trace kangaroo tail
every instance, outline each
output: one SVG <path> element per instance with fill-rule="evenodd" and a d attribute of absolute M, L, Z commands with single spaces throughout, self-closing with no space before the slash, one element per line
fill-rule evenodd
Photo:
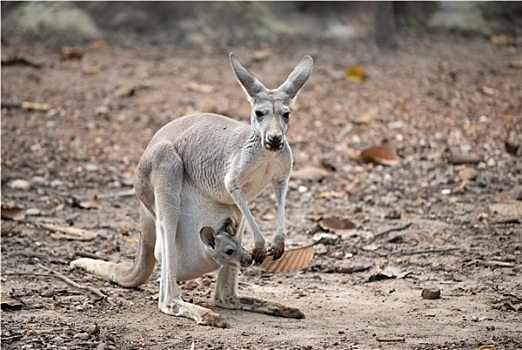
<path fill-rule="evenodd" d="M 133 264 L 127 263 L 117 263 L 87 258 L 82 258 L 75 260 L 70 263 L 71 267 L 81 268 L 90 273 L 125 287 L 136 287 L 146 282 L 152 273 L 155 265 L 154 248 L 156 238 L 154 220 L 146 211 L 142 204 L 141 209 L 141 236 L 138 251 Z"/>

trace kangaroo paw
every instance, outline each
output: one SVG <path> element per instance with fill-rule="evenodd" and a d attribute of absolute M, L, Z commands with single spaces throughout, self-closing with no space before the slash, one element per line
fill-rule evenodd
<path fill-rule="evenodd" d="M 253 249 L 251 255 L 255 263 L 261 264 L 264 260 L 266 256 L 267 252 L 263 241 L 263 244 L 258 245 L 256 244 Z"/>
<path fill-rule="evenodd" d="M 241 297 L 233 298 L 229 297 L 226 301 L 220 300 L 214 300 L 217 306 L 229 309 L 237 309 L 276 316 L 287 318 L 303 319 L 305 316 L 303 312 L 296 308 L 272 301 L 264 300 L 252 297 Z"/>
<path fill-rule="evenodd" d="M 269 250 L 268 256 L 269 255 L 271 255 L 274 261 L 275 260 L 280 259 L 285 250 L 285 241 L 284 236 L 280 237 L 279 236 L 275 236 L 273 242 L 272 241 L 272 246 Z"/>

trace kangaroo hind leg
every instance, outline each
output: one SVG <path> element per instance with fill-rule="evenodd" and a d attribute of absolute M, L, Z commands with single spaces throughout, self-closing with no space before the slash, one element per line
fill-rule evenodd
<path fill-rule="evenodd" d="M 157 240 L 155 253 L 161 265 L 160 287 L 158 305 L 162 312 L 169 315 L 186 317 L 195 321 L 199 324 L 223 328 L 228 325 L 224 318 L 208 309 L 183 300 L 177 283 L 178 259 L 182 252 L 176 251 L 179 247 L 176 243 L 180 234 L 187 234 L 187 228 L 178 230 L 180 222 L 181 195 L 184 167 L 181 159 L 171 144 L 158 144 L 152 151 L 153 168 L 150 174 L 150 183 L 154 193 L 155 226 Z M 198 261 L 192 261 L 196 265 Z"/>

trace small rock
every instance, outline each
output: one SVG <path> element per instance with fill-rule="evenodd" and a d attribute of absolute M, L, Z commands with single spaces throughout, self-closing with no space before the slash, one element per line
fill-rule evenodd
<path fill-rule="evenodd" d="M 442 189 L 441 192 L 442 195 L 450 195 L 451 193 L 451 189 Z"/>
<path fill-rule="evenodd" d="M 479 155 L 472 153 L 464 154 L 466 153 L 456 153 L 449 156 L 448 161 L 449 163 L 454 165 L 465 164 L 476 164 L 481 163 L 482 159 Z"/>
<path fill-rule="evenodd" d="M 36 208 L 27 208 L 25 212 L 27 216 L 37 216 L 41 215 L 41 213 L 40 209 Z"/>
<path fill-rule="evenodd" d="M 422 298 L 431 300 L 434 299 L 439 299 L 441 295 L 441 292 L 439 288 L 424 288 L 422 291 Z"/>
<path fill-rule="evenodd" d="M 27 181 L 23 179 L 16 179 L 12 181 L 11 181 L 9 185 L 10 188 L 15 189 L 21 190 L 25 190 L 29 189 L 30 185 L 31 184 Z"/>
<path fill-rule="evenodd" d="M 87 164 L 85 167 L 86 171 L 89 172 L 94 172 L 98 171 L 99 167 L 97 165 L 93 164 Z"/>
<path fill-rule="evenodd" d="M 474 180 L 478 177 L 479 173 L 476 169 L 472 168 L 465 168 L 461 170 L 460 170 L 458 174 L 459 178 L 463 181 L 470 181 Z"/>
<path fill-rule="evenodd" d="M 108 106 L 105 106 L 104 105 L 97 107 L 95 110 L 95 114 L 99 116 L 105 116 L 109 115 L 109 110 Z"/>
<path fill-rule="evenodd" d="M 95 323 L 91 324 L 90 324 L 87 329 L 87 333 L 91 335 L 98 335 L 100 331 L 99 326 Z"/>
<path fill-rule="evenodd" d="M 482 89 L 481 87 L 482 92 L 486 95 L 490 95 L 490 96 L 495 94 L 495 93 L 494 89 L 486 86 L 482 86 Z"/>
<path fill-rule="evenodd" d="M 479 320 L 480 319 L 476 316 L 475 315 L 471 316 L 471 321 L 474 322 L 478 322 Z"/>
<path fill-rule="evenodd" d="M 45 297 L 53 297 L 56 293 L 54 289 L 55 288 L 49 287 L 51 288 L 46 288 L 40 291 L 40 296 Z"/>
<path fill-rule="evenodd" d="M 50 186 L 53 188 L 63 187 L 64 185 L 64 184 L 61 180 L 55 179 L 50 182 Z"/>
<path fill-rule="evenodd" d="M 330 245 L 334 244 L 339 240 L 339 236 L 335 234 L 324 232 L 320 232 L 313 235 L 313 241 L 316 243 L 322 243 L 326 245 Z"/>

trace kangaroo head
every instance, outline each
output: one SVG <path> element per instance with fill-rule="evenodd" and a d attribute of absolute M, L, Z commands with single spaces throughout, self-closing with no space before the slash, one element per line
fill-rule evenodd
<path fill-rule="evenodd" d="M 252 263 L 252 257 L 243 247 L 235 235 L 237 227 L 234 227 L 235 223 L 231 217 L 225 221 L 225 223 L 220 230 L 216 233 L 214 229 L 208 226 L 204 227 L 200 230 L 200 235 L 202 242 L 212 251 L 211 256 L 219 265 L 230 265 L 240 267 L 249 267 Z"/>
<path fill-rule="evenodd" d="M 313 59 L 309 56 L 305 56 L 295 68 L 284 83 L 276 89 L 268 89 L 253 75 L 248 70 L 242 66 L 233 53 L 230 53 L 230 61 L 234 72 L 241 85 L 245 91 L 252 106 L 251 117 L 251 124 L 254 130 L 259 137 L 263 147 L 271 151 L 281 150 L 284 146 L 286 142 L 286 135 L 291 110 L 290 105 L 296 98 L 297 94 L 309 77 L 313 66 Z"/>

